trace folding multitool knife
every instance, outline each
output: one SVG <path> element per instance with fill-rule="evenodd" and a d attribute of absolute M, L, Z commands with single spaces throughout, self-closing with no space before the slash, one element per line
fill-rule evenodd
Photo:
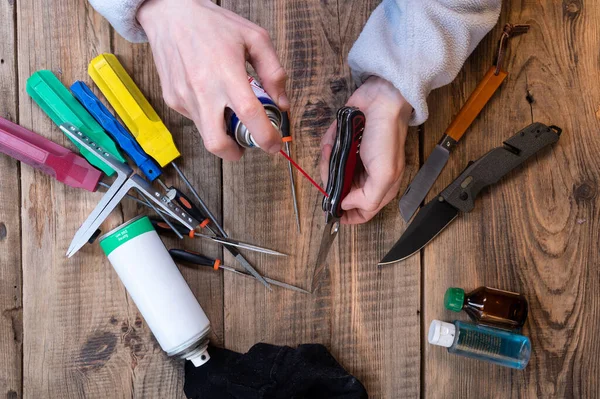
<path fill-rule="evenodd" d="M 343 107 L 337 111 L 337 132 L 329 164 L 329 173 L 326 191 L 328 195 L 323 197 L 322 208 L 325 213 L 325 226 L 312 281 L 312 292 L 318 288 L 325 265 L 326 259 L 332 244 L 339 230 L 341 218 L 344 212 L 341 208 L 341 204 L 350 191 L 357 166 L 360 162 L 359 151 L 366 120 L 364 114 L 355 107 Z"/>

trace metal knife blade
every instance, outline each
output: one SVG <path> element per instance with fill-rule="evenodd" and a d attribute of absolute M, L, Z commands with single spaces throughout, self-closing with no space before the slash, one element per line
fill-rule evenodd
<path fill-rule="evenodd" d="M 501 147 L 496 147 L 475 161 L 470 163 L 462 173 L 433 200 L 428 203 L 418 214 L 397 243 L 382 260 L 379 265 L 387 264 L 399 261 L 408 257 L 421 249 L 446 227 L 456 216 L 460 212 L 471 212 L 475 206 L 475 201 L 482 189 L 496 183 L 502 178 L 542 149 L 556 143 L 561 135 L 562 129 L 556 126 L 547 126 L 541 123 L 533 123 L 506 140 Z"/>
<path fill-rule="evenodd" d="M 398 262 L 411 256 L 424 247 L 458 216 L 459 211 L 451 205 L 446 202 L 442 197 L 438 197 L 426 204 L 415 217 L 413 221 L 401 237 L 393 247 L 378 264 L 380 266 Z"/>
<path fill-rule="evenodd" d="M 327 257 L 331 246 L 337 235 L 340 226 L 339 219 L 333 218 L 324 228 L 315 269 L 313 273 L 313 276 L 311 284 L 311 292 L 315 292 L 322 280 L 322 275 L 325 269 Z"/>
<path fill-rule="evenodd" d="M 406 190 L 399 202 L 399 208 L 402 218 L 407 222 L 411 219 L 431 188 L 449 159 L 451 146 L 447 147 L 440 143 L 435 147 L 430 155 Z"/>
<path fill-rule="evenodd" d="M 400 212 L 404 220 L 408 222 L 422 201 L 423 201 L 448 160 L 449 154 L 503 82 L 507 75 L 505 71 L 497 71 L 494 65 L 488 71 L 454 119 L 446 131 L 442 138 L 405 192 L 399 203 Z"/>

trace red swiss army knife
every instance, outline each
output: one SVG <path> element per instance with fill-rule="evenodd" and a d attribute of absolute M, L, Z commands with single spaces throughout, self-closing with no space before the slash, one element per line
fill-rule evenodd
<path fill-rule="evenodd" d="M 352 107 L 343 107 L 337 111 L 337 130 L 336 139 L 332 151 L 329 166 L 329 173 L 326 191 L 328 195 L 323 197 L 322 208 L 325 213 L 325 226 L 312 281 L 312 292 L 318 288 L 322 274 L 325 269 L 325 262 L 332 244 L 339 230 L 341 218 L 344 212 L 341 207 L 341 203 L 350 191 L 357 166 L 360 162 L 359 151 L 363 133 L 365 128 L 365 116 L 359 109 Z"/>

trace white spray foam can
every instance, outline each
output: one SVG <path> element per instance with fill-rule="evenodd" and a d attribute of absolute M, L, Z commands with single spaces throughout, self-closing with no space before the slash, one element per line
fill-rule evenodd
<path fill-rule="evenodd" d="M 118 227 L 100 238 L 101 246 L 161 347 L 168 355 L 189 360 L 197 367 L 207 362 L 210 358 L 207 351 L 210 322 L 168 252 L 148 218 L 144 216 L 136 218 Z"/>

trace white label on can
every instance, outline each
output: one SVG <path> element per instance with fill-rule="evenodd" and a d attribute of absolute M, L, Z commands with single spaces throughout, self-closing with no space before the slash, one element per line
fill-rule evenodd
<path fill-rule="evenodd" d="M 248 75 L 248 81 L 255 95 L 260 98 L 261 97 L 266 97 L 270 99 L 272 102 L 272 99 L 257 80 L 252 77 L 252 76 Z"/>
<path fill-rule="evenodd" d="M 134 238 L 124 243 L 112 251 L 108 258 L 149 327 L 164 351 L 170 352 L 194 338 L 207 334 L 210 328 L 210 322 L 160 239 L 155 231 L 150 231 Z"/>

